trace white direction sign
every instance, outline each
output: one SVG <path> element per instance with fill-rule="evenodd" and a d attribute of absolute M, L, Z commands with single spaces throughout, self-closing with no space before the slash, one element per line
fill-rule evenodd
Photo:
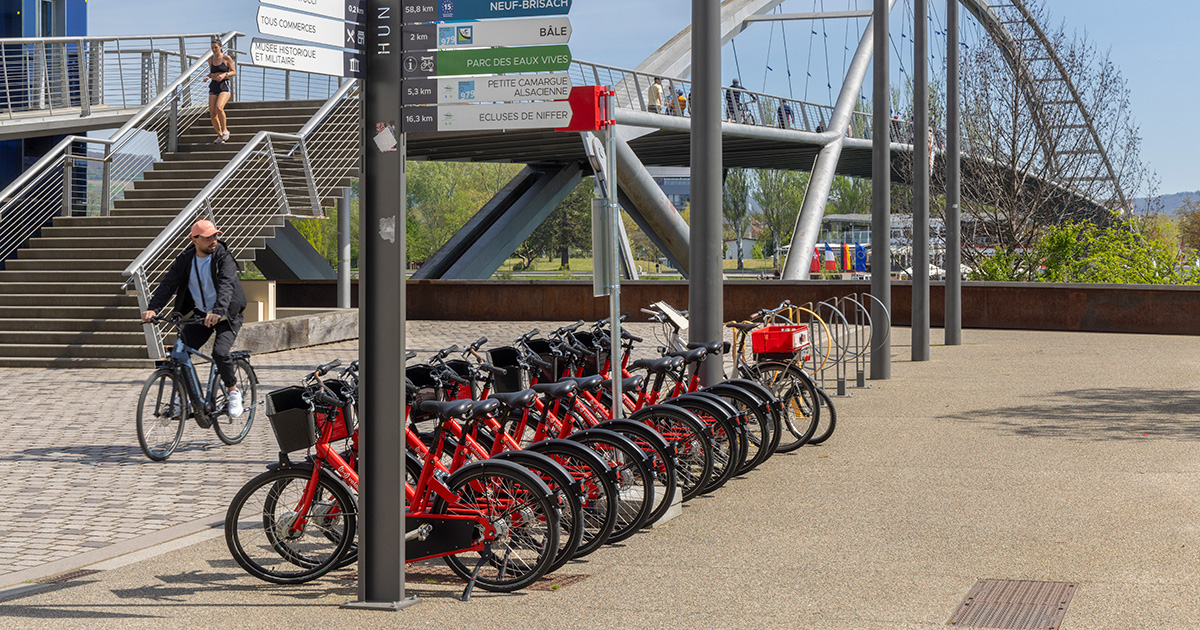
<path fill-rule="evenodd" d="M 287 11 L 265 6 L 259 6 L 256 21 L 261 34 L 344 48 L 361 49 L 365 46 L 365 33 L 356 25 L 337 20 Z"/>
<path fill-rule="evenodd" d="M 358 78 L 363 76 L 363 59 L 361 54 L 327 48 L 261 40 L 255 38 L 251 44 L 251 57 L 253 65 L 335 76 Z"/>
<path fill-rule="evenodd" d="M 546 73 L 426 79 L 411 79 L 404 81 L 402 91 L 402 103 L 406 105 L 539 100 L 564 100 L 569 98 L 572 85 L 569 73 Z"/>
<path fill-rule="evenodd" d="M 437 24 L 416 24 L 403 26 L 402 49 L 408 51 L 438 49 L 442 50 L 460 48 L 564 44 L 570 42 L 571 26 L 568 17 L 542 18 L 469 22 L 453 22 Z"/>
<path fill-rule="evenodd" d="M 550 101 L 546 102 L 448 105 L 444 106 L 405 107 L 402 116 L 402 131 L 409 132 L 436 131 L 456 131 L 553 128 L 565 127 L 571 124 L 573 111 L 569 101 Z"/>
<path fill-rule="evenodd" d="M 298 11 L 302 11 L 351 22 L 365 22 L 365 8 L 363 0 L 260 0 L 261 2 Z"/>

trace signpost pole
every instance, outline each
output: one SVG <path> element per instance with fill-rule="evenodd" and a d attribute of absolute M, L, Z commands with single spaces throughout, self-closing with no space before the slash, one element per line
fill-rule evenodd
<path fill-rule="evenodd" d="M 605 169 L 609 217 L 611 221 L 611 250 L 608 262 L 611 281 L 610 290 L 610 355 L 612 386 L 612 418 L 623 417 L 622 400 L 621 364 L 620 275 L 619 271 L 620 247 L 617 236 L 620 232 L 620 207 L 617 200 L 616 166 L 616 131 L 614 119 L 614 101 L 615 91 L 613 86 L 606 86 L 605 106 L 606 132 L 606 147 L 605 152 L 607 163 Z"/>
<path fill-rule="evenodd" d="M 367 0 L 366 79 L 362 88 L 362 158 L 360 188 L 360 404 L 362 412 L 360 427 L 359 581 L 357 601 L 346 603 L 347 607 L 395 611 L 417 601 L 404 595 L 404 434 L 405 385 L 403 360 L 405 353 L 405 230 L 405 142 L 402 134 L 396 142 L 378 142 L 380 134 L 389 137 L 400 116 L 401 67 L 400 62 L 401 0 Z"/>
<path fill-rule="evenodd" d="M 945 218 L 946 240 L 945 268 L 946 272 L 945 291 L 945 345 L 962 345 L 961 303 L 962 295 L 961 275 L 960 168 L 960 138 L 959 47 L 958 0 L 947 0 L 947 139 L 945 155 L 946 171 L 946 207 Z"/>
<path fill-rule="evenodd" d="M 929 342 L 930 337 L 929 218 L 929 182 L 931 166 L 929 160 L 932 155 L 930 142 L 927 37 L 927 0 L 916 0 L 914 7 L 914 141 L 912 154 L 913 162 L 913 226 L 911 268 L 912 276 L 911 357 L 913 361 L 928 361 L 930 357 Z"/>

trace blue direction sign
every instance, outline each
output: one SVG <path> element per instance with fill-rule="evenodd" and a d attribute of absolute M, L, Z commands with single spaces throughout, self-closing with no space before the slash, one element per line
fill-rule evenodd
<path fill-rule="evenodd" d="M 449 20 L 470 20 L 500 18 L 533 17 L 565 15 L 569 13 L 572 0 L 403 0 L 402 11 L 404 23 L 416 23 Z"/>

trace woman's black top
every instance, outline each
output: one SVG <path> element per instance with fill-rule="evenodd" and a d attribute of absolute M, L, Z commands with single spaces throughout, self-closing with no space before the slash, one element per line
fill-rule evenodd
<path fill-rule="evenodd" d="M 231 79 L 228 77 L 221 81 L 209 81 L 210 94 L 218 94 L 222 92 L 231 92 Z M 221 64 L 217 65 L 210 64 L 210 74 L 223 73 L 229 72 L 228 64 L 223 61 Z"/>

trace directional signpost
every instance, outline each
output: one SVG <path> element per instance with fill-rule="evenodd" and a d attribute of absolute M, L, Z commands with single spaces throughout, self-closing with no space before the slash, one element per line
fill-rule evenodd
<path fill-rule="evenodd" d="M 259 0 L 263 3 L 347 21 L 361 23 L 365 22 L 365 5 L 363 0 Z"/>
<path fill-rule="evenodd" d="M 297 70 L 326 75 L 359 78 L 363 75 L 363 59 L 361 54 L 327 48 L 262 40 L 254 38 L 251 48 L 251 60 L 254 65 L 289 70 Z"/>
<path fill-rule="evenodd" d="M 414 23 L 456 20 L 470 20 L 504 18 L 568 15 L 572 0 L 401 0 L 404 23 Z"/>
<path fill-rule="evenodd" d="M 572 84 L 568 73 L 505 75 L 497 76 L 476 76 L 430 79 L 413 79 L 405 81 L 402 96 L 403 105 L 449 104 L 477 102 L 495 102 L 533 100 L 563 100 L 570 96 Z"/>
<path fill-rule="evenodd" d="M 407 25 L 403 27 L 403 51 L 435 49 L 442 50 L 465 47 L 484 47 L 565 44 L 570 40 L 571 30 L 569 19 L 565 17 L 543 19 L 530 19 L 484 22 Z"/>
<path fill-rule="evenodd" d="M 303 14 L 282 10 L 267 6 L 260 6 L 256 18 L 259 30 L 261 34 L 344 48 L 361 49 L 365 42 L 365 32 L 353 24 L 329 18 Z"/>
<path fill-rule="evenodd" d="M 486 73 L 511 73 L 564 71 L 569 68 L 571 59 L 569 48 L 565 45 L 531 46 L 511 48 L 491 48 L 405 53 L 402 58 L 403 78 L 421 78 L 435 76 L 481 74 Z"/>

